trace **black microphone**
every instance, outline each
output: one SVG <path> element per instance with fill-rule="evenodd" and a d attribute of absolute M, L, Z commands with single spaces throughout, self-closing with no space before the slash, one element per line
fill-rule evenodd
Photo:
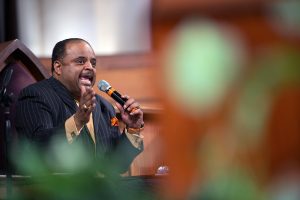
<path fill-rule="evenodd" d="M 110 85 L 107 81 L 103 80 L 101 80 L 100 82 L 99 80 L 98 86 L 99 90 L 100 90 L 106 93 L 110 96 L 117 102 L 123 106 L 128 99 L 126 98 L 122 98 L 122 95 L 113 88 Z M 142 131 L 144 127 L 144 123 L 142 123 L 140 128 L 128 128 L 128 131 L 130 131 L 136 134 L 136 133 Z M 140 108 L 139 106 L 138 106 L 129 111 L 126 108 L 126 112 L 130 112 L 131 113 Z"/>
<path fill-rule="evenodd" d="M 123 106 L 128 99 L 126 98 L 122 98 L 122 95 L 113 88 L 110 85 L 107 81 L 103 80 L 101 80 L 100 82 L 99 80 L 98 86 L 99 90 L 100 90 L 106 93 L 110 96 L 116 101 Z"/>

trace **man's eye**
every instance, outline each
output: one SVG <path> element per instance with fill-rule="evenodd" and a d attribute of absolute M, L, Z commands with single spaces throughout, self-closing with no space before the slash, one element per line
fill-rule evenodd
<path fill-rule="evenodd" d="M 96 65 L 96 61 L 93 61 L 92 59 L 91 64 L 95 69 Z"/>
<path fill-rule="evenodd" d="M 78 59 L 77 61 L 76 59 L 76 63 L 80 64 L 84 64 L 86 62 L 82 59 Z"/>

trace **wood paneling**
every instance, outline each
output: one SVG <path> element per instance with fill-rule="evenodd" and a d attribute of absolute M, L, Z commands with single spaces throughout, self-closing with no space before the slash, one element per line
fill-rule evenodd
<path fill-rule="evenodd" d="M 170 37 L 183 21 L 187 19 L 208 19 L 220 25 L 225 25 L 234 29 L 243 37 L 247 54 L 249 58 L 245 64 L 245 73 L 241 76 L 249 78 L 251 73 L 255 71 L 262 52 L 279 47 L 290 47 L 300 50 L 300 33 L 295 34 L 285 30 L 285 26 L 275 19 L 270 6 L 277 1 L 251 0 L 219 0 L 205 1 L 191 0 L 184 1 L 176 0 L 153 0 L 152 21 L 153 52 L 163 52 Z M 208 176 L 207 171 L 203 170 L 205 155 L 198 155 L 203 136 L 215 138 L 210 145 L 216 152 L 220 147 L 222 151 L 216 161 L 224 166 L 232 154 L 230 145 L 236 138 L 229 133 L 235 130 L 226 130 L 225 126 L 230 126 L 228 121 L 231 115 L 229 107 L 233 106 L 238 94 L 234 94 L 233 98 L 229 99 L 230 104 L 219 110 L 215 111 L 211 114 L 192 117 L 176 109 L 172 98 L 164 100 L 163 124 L 161 128 L 162 143 L 166 150 L 171 176 L 165 190 L 169 198 L 186 199 L 191 189 L 195 187 L 195 176 L 200 177 L 199 190 L 203 182 L 200 178 Z M 271 100 L 273 107 L 267 122 L 268 130 L 263 130 L 262 137 L 263 142 L 253 147 L 249 147 L 249 152 L 236 152 L 238 158 L 244 161 L 230 161 L 233 167 L 238 166 L 241 162 L 256 175 L 252 178 L 258 183 L 262 180 L 270 180 L 288 168 L 299 174 L 300 170 L 299 145 L 299 107 L 296 102 L 299 98 L 299 87 L 293 88 L 297 83 L 292 88 L 286 87 L 279 96 Z M 248 80 L 244 79 L 238 87 L 242 87 Z M 161 70 L 165 67 L 160 62 L 157 68 Z M 222 115 L 221 119 L 212 121 Z M 292 63 L 286 63 L 287 67 Z M 213 158 L 209 156 L 208 161 Z M 278 31 L 279 26 L 282 30 Z"/>
<path fill-rule="evenodd" d="M 9 162 L 7 167 L 6 164 L 6 156 L 10 153 L 14 146 L 17 141 L 17 134 L 15 128 L 15 123 L 14 119 L 15 113 L 15 105 L 16 99 L 20 91 L 26 86 L 30 84 L 41 80 L 50 77 L 48 73 L 42 65 L 38 58 L 23 44 L 18 40 L 14 40 L 3 43 L 0 44 L 0 83 L 2 84 L 5 79 L 7 70 L 12 70 L 11 79 L 6 88 L 7 94 L 14 94 L 11 97 L 11 102 L 7 103 L 9 105 L 5 105 L 1 101 L 0 114 L 1 112 L 0 121 L 0 173 L 4 174 L 11 173 L 13 168 Z M 7 129 L 6 125 L 9 121 L 12 125 Z"/>

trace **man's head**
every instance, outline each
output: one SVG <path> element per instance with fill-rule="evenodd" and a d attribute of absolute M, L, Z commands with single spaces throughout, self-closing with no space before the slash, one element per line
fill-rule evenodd
<path fill-rule="evenodd" d="M 63 40 L 57 43 L 54 48 L 52 54 L 52 73 L 54 77 L 58 80 L 76 97 L 80 96 L 80 86 L 92 87 L 96 80 L 96 57 L 94 52 L 90 44 L 86 41 L 82 39 L 78 38 L 71 38 L 69 39 Z"/>

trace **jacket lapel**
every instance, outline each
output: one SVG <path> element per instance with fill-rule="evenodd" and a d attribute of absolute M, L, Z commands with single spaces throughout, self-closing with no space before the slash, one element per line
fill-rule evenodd
<path fill-rule="evenodd" d="M 65 86 L 53 77 L 51 77 L 50 79 L 49 77 L 50 84 L 54 90 L 55 90 L 57 95 L 58 95 L 68 108 L 68 111 L 69 109 L 71 113 L 75 113 L 76 111 L 77 106 L 72 95 L 71 94 L 65 87 Z"/>
<path fill-rule="evenodd" d="M 108 112 L 105 111 L 106 107 L 102 104 L 100 99 L 98 98 L 100 97 L 95 97 L 97 98 L 96 102 L 97 101 L 95 110 L 93 112 L 93 118 L 94 128 L 97 146 L 97 150 L 104 151 L 110 146 L 112 145 L 111 142 L 112 142 L 110 138 L 110 125 L 109 116 Z"/>
<path fill-rule="evenodd" d="M 102 131 L 98 129 L 101 127 L 99 126 L 103 126 L 102 121 L 100 118 L 101 116 L 101 105 L 97 103 L 96 102 L 96 106 L 94 111 L 93 112 L 93 120 L 95 135 L 95 137 L 97 137 L 99 130 L 100 132 Z M 97 138 L 96 139 L 97 141 Z"/>

